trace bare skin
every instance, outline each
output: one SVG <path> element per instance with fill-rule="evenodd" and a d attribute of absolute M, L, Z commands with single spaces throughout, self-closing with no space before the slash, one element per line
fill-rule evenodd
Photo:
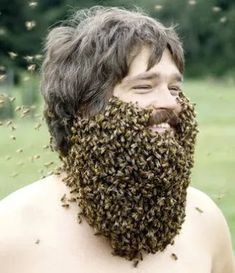
<path fill-rule="evenodd" d="M 175 239 L 174 245 L 170 245 L 162 252 L 145 256 L 143 261 L 139 263 L 137 267 L 133 267 L 133 263 L 117 256 L 112 256 L 109 244 L 104 238 L 95 236 L 92 228 L 84 220 L 81 224 L 77 223 L 78 206 L 72 202 L 69 208 L 62 207 L 61 198 L 65 193 L 69 196 L 69 190 L 62 181 L 62 177 L 50 176 L 17 191 L 0 202 L 0 267 L 2 273 L 60 273 L 64 272 L 75 273 L 118 273 L 122 272 L 129 273 L 216 273 L 235 273 L 235 268 L 230 235 L 228 227 L 221 211 L 208 196 L 192 187 L 188 187 L 186 209 L 186 217 L 180 233 Z M 165 50 L 160 62 L 153 66 L 149 72 L 157 77 L 150 79 L 136 79 L 135 77 L 146 72 L 147 63 L 149 52 L 147 48 L 143 49 L 132 62 L 128 75 L 114 89 L 114 95 L 125 101 L 136 101 L 140 107 L 151 107 L 155 109 L 171 109 L 178 113 L 181 109 L 177 102 L 177 96 L 181 86 L 181 76 L 168 50 Z M 160 133 L 167 128 L 149 128 Z"/>
<path fill-rule="evenodd" d="M 221 212 L 209 197 L 192 187 L 188 188 L 186 211 L 186 218 L 180 233 L 176 238 L 174 245 L 168 246 L 164 252 L 147 255 L 141 263 L 135 268 L 131 262 L 120 257 L 111 255 L 111 249 L 107 241 L 101 237 L 95 236 L 91 227 L 84 221 L 79 225 L 76 219 L 78 208 L 75 203 L 71 203 L 69 208 L 62 207 L 61 197 L 66 193 L 69 197 L 69 190 L 62 181 L 62 177 L 54 175 L 38 181 L 17 191 L 0 202 L 0 256 L 1 272 L 8 273 L 22 272 L 27 273 L 54 273 L 68 272 L 73 273 L 81 272 L 85 273 L 102 272 L 116 273 L 121 272 L 143 272 L 182 273 L 187 272 L 196 273 L 228 273 L 235 272 L 232 252 L 231 241 L 227 225 Z"/>

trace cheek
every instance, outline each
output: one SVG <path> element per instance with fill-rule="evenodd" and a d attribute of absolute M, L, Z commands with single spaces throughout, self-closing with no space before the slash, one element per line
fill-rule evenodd
<path fill-rule="evenodd" d="M 121 95 L 117 96 L 118 98 L 124 102 L 125 102 L 129 103 L 127 102 L 137 103 L 137 105 L 141 108 L 145 108 L 149 106 L 150 104 L 151 106 L 151 100 L 145 96 L 143 95 L 132 94 L 127 92 L 126 94 L 122 93 Z"/>
<path fill-rule="evenodd" d="M 129 91 L 131 90 L 126 90 L 120 86 L 116 86 L 114 89 L 113 94 L 113 96 L 118 98 L 119 99 L 124 102 L 130 102 L 137 103 L 140 108 L 145 108 L 151 106 L 156 99 L 152 92 L 151 92 L 148 94 L 134 94 L 136 93 Z"/>

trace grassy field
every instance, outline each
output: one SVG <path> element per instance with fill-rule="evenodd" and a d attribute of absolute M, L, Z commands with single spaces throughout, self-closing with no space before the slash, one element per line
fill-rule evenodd
<path fill-rule="evenodd" d="M 235 91 L 234 84 L 217 81 L 208 80 L 200 81 L 186 81 L 184 89 L 186 93 L 196 105 L 198 116 L 200 132 L 198 138 L 195 161 L 195 166 L 192 177 L 192 185 L 207 193 L 218 205 L 222 210 L 228 222 L 232 234 L 234 250 L 235 248 L 235 153 Z M 0 129 L 0 198 L 2 198 L 10 193 L 23 186 L 31 183 L 55 168 L 58 161 L 56 154 L 51 152 L 46 146 L 49 141 L 49 136 L 43 120 L 39 117 L 34 120 L 25 117 L 12 122 L 16 125 L 16 130 L 12 131 L 11 126 L 4 122 Z M 38 129 L 33 128 L 40 123 L 43 125 Z"/>

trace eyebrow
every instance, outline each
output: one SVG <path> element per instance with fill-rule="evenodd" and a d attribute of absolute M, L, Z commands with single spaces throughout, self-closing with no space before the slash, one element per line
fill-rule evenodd
<path fill-rule="evenodd" d="M 124 81 L 123 83 L 126 84 L 130 84 L 135 81 L 140 80 L 155 80 L 160 78 L 160 73 L 152 72 L 145 72 L 138 75 L 131 77 L 127 77 Z M 173 81 L 182 82 L 183 80 L 183 76 L 179 73 L 175 73 L 169 77 Z"/>

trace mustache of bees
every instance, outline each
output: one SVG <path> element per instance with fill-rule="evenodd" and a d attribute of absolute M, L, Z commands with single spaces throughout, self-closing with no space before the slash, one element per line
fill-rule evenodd
<path fill-rule="evenodd" d="M 154 253 L 164 250 L 169 244 L 173 244 L 175 236 L 179 233 L 185 218 L 186 194 L 190 181 L 190 176 L 193 165 L 194 151 L 197 129 L 194 107 L 182 93 L 178 99 L 182 109 L 176 120 L 169 115 L 167 121 L 174 130 L 167 130 L 160 134 L 149 129 L 149 125 L 159 119 L 153 118 L 153 109 L 140 109 L 137 104 L 124 102 L 115 97 L 110 98 L 104 110 L 88 118 L 76 116 L 71 130 L 72 134 L 70 139 L 72 146 L 67 156 L 62 157 L 62 166 L 60 170 L 66 173 L 64 181 L 71 190 L 71 198 L 76 201 L 79 208 L 79 216 L 85 219 L 94 230 L 96 235 L 106 237 L 112 249 L 112 254 L 121 256 L 129 260 L 134 260 L 136 265 L 143 258 L 143 254 Z"/>

